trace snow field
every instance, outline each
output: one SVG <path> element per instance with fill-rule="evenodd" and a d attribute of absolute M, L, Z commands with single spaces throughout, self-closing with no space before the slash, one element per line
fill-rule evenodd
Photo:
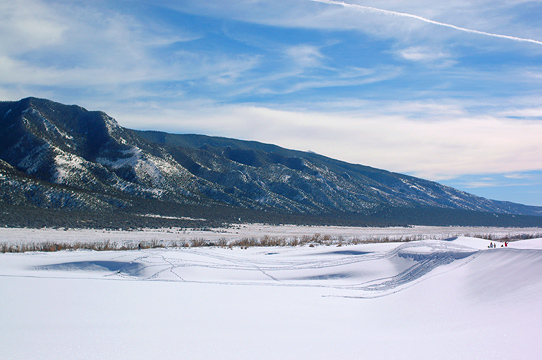
<path fill-rule="evenodd" d="M 488 249 L 489 240 L 462 237 L 454 240 L 426 240 L 413 242 L 309 247 L 152 249 L 137 251 L 71 251 L 0 254 L 0 319 L 0 357 L 8 359 L 289 359 L 477 359 L 539 359 L 542 348 L 539 338 L 542 334 L 540 303 L 542 299 L 542 238 L 511 243 L 507 248 Z"/>
<path fill-rule="evenodd" d="M 286 225 L 276 226 L 261 224 L 241 224 L 226 228 L 194 229 L 167 228 L 161 229 L 144 229 L 140 231 L 96 229 L 52 229 L 0 228 L 0 245 L 5 244 L 72 243 L 106 243 L 115 244 L 119 247 L 125 244 L 137 244 L 141 242 L 157 242 L 165 246 L 181 242 L 189 243 L 193 240 L 200 240 L 212 242 L 223 240 L 230 242 L 250 238 L 260 239 L 265 236 L 273 238 L 284 238 L 288 239 L 319 236 L 328 237 L 336 242 L 341 239 L 346 243 L 354 240 L 365 241 L 391 241 L 435 239 L 441 240 L 454 237 L 489 236 L 500 238 L 526 234 L 542 236 L 542 228 L 509 228 L 487 227 L 438 227 L 424 226 L 402 227 L 351 227 L 329 226 L 304 226 Z"/>

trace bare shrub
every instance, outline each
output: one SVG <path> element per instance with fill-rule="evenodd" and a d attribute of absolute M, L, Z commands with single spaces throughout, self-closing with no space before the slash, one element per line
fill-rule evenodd
<path fill-rule="evenodd" d="M 224 237 L 220 238 L 217 242 L 217 246 L 222 247 L 227 247 L 228 245 L 228 240 Z"/>
<path fill-rule="evenodd" d="M 13 243 L 0 243 L 0 253 L 18 253 L 39 251 L 44 252 L 53 252 L 67 250 L 71 251 L 76 250 L 107 251 L 132 250 L 158 248 L 177 248 L 217 246 L 230 249 L 237 247 L 244 249 L 251 247 L 261 247 L 308 246 L 313 247 L 319 245 L 338 246 L 375 243 L 406 242 L 431 239 L 444 239 L 443 235 L 410 235 L 354 237 L 346 238 L 340 235 L 336 237 L 329 235 L 315 234 L 311 236 L 307 235 L 289 237 L 264 235 L 260 238 L 252 237 L 246 237 L 235 240 L 229 240 L 223 237 L 214 242 L 201 238 L 196 238 L 189 241 L 182 240 L 168 241 L 160 240 L 155 238 L 148 241 L 137 242 L 133 241 L 115 242 L 108 240 L 98 242 L 61 242 Z M 467 234 L 461 235 L 495 241 L 514 241 L 538 238 L 542 238 L 542 233 L 496 234 L 487 233 L 485 234 Z"/>
<path fill-rule="evenodd" d="M 190 247 L 200 247 L 207 246 L 208 244 L 208 243 L 205 239 L 201 238 L 196 238 L 198 239 L 194 239 L 190 240 Z"/>
<path fill-rule="evenodd" d="M 246 237 L 239 240 L 233 241 L 231 244 L 232 246 L 244 248 L 258 246 L 260 245 L 258 240 L 255 239 L 257 238 L 252 237 L 250 238 Z"/>

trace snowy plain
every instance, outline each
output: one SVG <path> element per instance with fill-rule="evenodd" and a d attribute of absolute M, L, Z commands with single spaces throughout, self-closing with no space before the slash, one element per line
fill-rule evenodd
<path fill-rule="evenodd" d="M 191 228 L 174 228 L 127 230 L 95 229 L 75 229 L 47 228 L 37 229 L 15 228 L 0 228 L 0 245 L 5 243 L 10 244 L 38 243 L 49 242 L 72 243 L 77 242 L 89 243 L 106 241 L 119 244 L 134 243 L 145 241 L 154 241 L 162 243 L 166 246 L 170 243 L 181 241 L 189 242 L 195 239 L 202 239 L 212 242 L 216 242 L 221 239 L 229 241 L 234 241 L 246 238 L 259 238 L 264 236 L 288 238 L 319 235 L 334 238 L 341 238 L 347 242 L 354 239 L 363 240 L 377 239 L 400 240 L 411 237 L 422 239 L 445 239 L 453 237 L 491 235 L 498 238 L 525 234 L 542 236 L 542 228 L 467 227 L 448 227 L 426 226 L 398 227 L 354 227 L 332 226 L 308 226 L 286 225 L 277 226 L 262 224 L 240 224 L 222 228 L 195 229 Z"/>
<path fill-rule="evenodd" d="M 121 251 L 76 251 L 12 253 L 0 254 L 0 359 L 364 359 L 539 359 L 542 352 L 542 324 L 542 238 L 510 242 L 507 247 L 488 249 L 490 241 L 466 236 L 447 238 L 404 242 L 373 243 L 343 246 L 224 248 L 215 247 Z M 1 229 L 4 241 L 16 229 Z"/>

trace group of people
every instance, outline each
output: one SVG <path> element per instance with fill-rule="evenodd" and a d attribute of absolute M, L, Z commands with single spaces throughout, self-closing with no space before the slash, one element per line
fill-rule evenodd
<path fill-rule="evenodd" d="M 489 244 L 488 248 L 496 248 L 497 246 L 497 244 L 492 242 L 490 242 L 490 246 Z M 507 247 L 508 244 L 506 240 L 503 245 L 502 243 L 501 246 L 502 247 Z"/>

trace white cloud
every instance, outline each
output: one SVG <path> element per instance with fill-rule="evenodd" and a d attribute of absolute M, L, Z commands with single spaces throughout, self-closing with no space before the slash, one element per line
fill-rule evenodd
<path fill-rule="evenodd" d="M 504 177 L 508 179 L 515 179 L 519 180 L 528 179 L 532 179 L 536 178 L 536 177 L 530 174 L 527 174 L 518 173 L 514 174 L 505 174 Z"/>
<path fill-rule="evenodd" d="M 67 88 L 90 89 L 109 97 L 112 93 L 118 99 L 126 99 L 125 92 L 133 91 L 122 87 L 130 86 L 141 88 L 144 83 L 200 80 L 207 83 L 224 85 L 235 81 L 241 74 L 258 64 L 258 56 L 218 55 L 210 53 L 165 50 L 169 46 L 176 43 L 196 40 L 200 35 L 159 25 L 154 21 L 146 23 L 139 18 L 110 9 L 90 6 L 78 2 L 45 4 L 36 0 L 18 0 L 13 3 L 0 1 L 0 9 L 7 12 L 0 14 L 6 21 L 0 24 L 0 50 L 4 47 L 18 50 L 0 51 L 0 82 L 6 90 L 25 87 L 21 92 L 31 95 L 44 92 L 39 87 L 53 86 L 61 92 Z M 27 21 L 35 21 L 31 26 L 26 26 Z M 158 95 L 163 91 L 159 89 L 154 95 Z"/>
<path fill-rule="evenodd" d="M 461 182 L 461 186 L 465 188 L 474 189 L 481 188 L 485 188 L 498 187 L 505 186 L 505 184 L 497 182 L 496 180 L 479 180 L 477 181 L 473 181 Z"/>
<path fill-rule="evenodd" d="M 414 46 L 406 48 L 397 51 L 397 54 L 402 58 L 411 61 L 415 62 L 432 63 L 436 64 L 442 67 L 454 65 L 457 62 L 451 58 L 453 57 L 447 52 L 424 46 Z"/>
<path fill-rule="evenodd" d="M 491 188 L 496 188 L 494 187 L 502 188 L 511 187 L 509 188 L 530 187 L 540 185 L 542 184 L 538 181 L 533 181 L 520 183 L 511 181 L 510 180 L 516 180 L 520 179 L 529 180 L 537 180 L 533 178 L 520 178 L 504 176 L 505 178 L 509 179 L 509 180 L 502 180 L 500 181 L 496 179 L 484 179 L 468 181 L 461 181 L 457 183 L 462 187 L 470 189 Z"/>
<path fill-rule="evenodd" d="M 299 45 L 297 46 L 291 46 L 286 49 L 286 53 L 294 62 L 302 67 L 316 67 L 322 65 L 321 61 L 324 57 L 321 53 L 318 47 L 309 45 Z"/>
<path fill-rule="evenodd" d="M 262 94 L 288 94 L 310 89 L 342 87 L 365 85 L 384 81 L 392 79 L 398 76 L 401 72 L 400 68 L 392 67 L 382 67 L 373 69 L 367 68 L 347 68 L 343 69 L 327 68 L 328 73 L 333 73 L 333 76 L 326 76 L 315 74 L 306 75 L 299 71 L 283 74 L 281 81 L 290 77 L 290 81 L 286 81 L 285 84 L 274 87 L 272 83 L 267 84 L 261 79 L 256 79 L 260 84 L 260 90 L 258 92 Z"/>
<path fill-rule="evenodd" d="M 499 114 L 502 116 L 514 117 L 529 118 L 542 118 L 542 107 L 525 107 L 527 108 L 510 109 L 512 110 L 501 111 Z"/>
<path fill-rule="evenodd" d="M 45 46 L 56 44 L 60 42 L 67 29 L 66 25 L 44 2 L 37 0 L 2 0 L 0 3 L 0 33 L 1 37 L 0 46 L 0 53 L 5 55 L 8 54 L 17 54 Z"/>

